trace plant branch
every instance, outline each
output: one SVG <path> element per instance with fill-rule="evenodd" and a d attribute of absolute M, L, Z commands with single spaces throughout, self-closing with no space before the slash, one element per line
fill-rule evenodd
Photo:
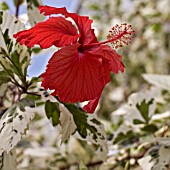
<path fill-rule="evenodd" d="M 26 81 L 26 79 L 23 74 L 21 70 L 21 73 L 20 71 L 15 63 L 15 61 L 14 63 L 8 55 L 6 56 L 16 69 L 18 72 L 20 80 L 21 80 L 25 87 L 26 89 L 28 86 L 28 85 Z"/>
<path fill-rule="evenodd" d="M 20 5 L 21 4 L 21 0 L 18 0 L 18 2 L 16 6 L 16 11 L 15 15 L 18 19 Z"/>
<path fill-rule="evenodd" d="M 93 167 L 99 165 L 100 165 L 104 162 L 102 161 L 98 161 L 96 162 L 89 163 L 86 165 L 88 168 Z M 72 166 L 79 166 L 79 164 L 77 163 L 74 163 L 70 164 L 66 166 L 60 167 L 60 170 L 67 170 Z"/>
<path fill-rule="evenodd" d="M 1 61 L 0 63 L 3 68 L 8 74 L 11 78 L 12 79 L 11 82 L 16 85 L 20 87 L 21 88 L 23 88 L 15 79 L 13 75 L 7 70 L 9 69 L 6 69 L 6 68 L 2 63 Z"/>

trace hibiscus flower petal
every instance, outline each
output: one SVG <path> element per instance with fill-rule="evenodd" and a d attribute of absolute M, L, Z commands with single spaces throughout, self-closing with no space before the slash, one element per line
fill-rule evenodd
<path fill-rule="evenodd" d="M 100 57 L 102 58 L 102 64 L 104 71 L 104 77 L 105 83 L 106 85 L 109 81 L 110 83 L 110 73 L 113 72 L 114 74 L 118 74 L 119 71 L 124 72 L 124 68 L 126 67 L 124 65 L 121 61 L 122 57 L 117 53 L 116 52 L 116 51 L 112 49 L 107 45 L 103 45 L 89 52 L 92 54 L 96 54 L 101 56 Z M 101 94 L 99 96 L 94 99 L 89 101 L 88 104 L 83 107 L 83 110 L 89 113 L 93 113 L 95 110 L 98 104 Z"/>
<path fill-rule="evenodd" d="M 122 60 L 122 56 L 117 53 L 117 52 L 107 45 L 104 45 L 100 47 L 100 49 L 102 52 L 103 58 L 108 59 L 110 62 L 111 67 L 111 71 L 115 74 L 118 74 L 119 71 L 124 72 L 124 69 L 125 67 L 121 60 Z"/>
<path fill-rule="evenodd" d="M 84 16 L 79 16 L 79 15 L 75 13 L 71 13 L 67 12 L 66 8 L 65 7 L 61 8 L 57 8 L 48 6 L 40 6 L 39 9 L 41 14 L 42 12 L 45 16 L 55 14 L 61 14 L 65 16 L 66 17 L 71 17 L 75 22 L 79 30 L 81 36 L 79 40 L 79 43 L 85 45 L 89 44 L 90 43 L 94 43 L 98 42 L 98 41 L 94 33 L 94 29 L 91 28 L 91 25 L 93 21 L 88 18 L 90 17 Z"/>
<path fill-rule="evenodd" d="M 57 46 L 58 47 L 62 47 L 76 42 L 80 35 L 78 34 L 76 29 L 72 24 L 71 22 L 62 17 L 52 17 L 47 20 L 48 21 L 38 23 L 32 28 L 28 30 L 21 31 L 14 35 L 14 36 L 18 42 L 20 42 L 21 45 L 24 44 L 28 47 L 32 47 L 36 44 L 40 45 L 41 48 L 48 48 L 53 45 Z"/>
<path fill-rule="evenodd" d="M 86 112 L 90 113 L 94 113 L 95 110 L 98 104 L 100 97 L 101 96 L 97 97 L 94 99 L 89 101 L 88 104 L 83 107 L 83 110 Z"/>
<path fill-rule="evenodd" d="M 71 102 L 69 103 L 81 102 L 94 99 L 95 97 L 100 95 L 104 87 L 103 73 L 102 62 L 101 58 L 97 57 L 93 54 L 93 55 L 88 52 L 86 52 L 82 53 L 78 52 L 78 47 L 81 45 L 77 43 L 78 44 L 73 44 L 63 48 L 56 52 L 49 61 L 48 65 L 47 66 L 46 72 L 42 74 L 42 86 L 46 89 L 48 89 L 55 90 L 53 94 L 54 95 L 58 95 L 59 99 L 64 102 Z"/>
<path fill-rule="evenodd" d="M 92 54 L 90 55 L 96 55 L 98 56 L 99 54 L 102 59 L 102 64 L 104 71 L 104 77 L 105 83 L 106 85 L 109 81 L 110 83 L 110 73 L 113 72 L 114 74 L 118 74 L 119 71 L 124 72 L 124 69 L 125 67 L 121 60 L 122 59 L 121 54 L 120 56 L 117 52 L 107 45 L 101 45 L 101 46 L 94 48 L 88 52 Z"/>

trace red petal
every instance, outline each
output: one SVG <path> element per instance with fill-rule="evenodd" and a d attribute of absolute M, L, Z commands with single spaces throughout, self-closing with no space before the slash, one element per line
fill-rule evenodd
<path fill-rule="evenodd" d="M 102 53 L 103 58 L 104 58 L 110 61 L 111 70 L 114 74 L 118 74 L 119 71 L 124 72 L 124 69 L 125 67 L 121 60 L 122 58 L 122 56 L 117 53 L 117 52 L 107 45 L 104 45 L 100 46 L 100 47 L 98 51 L 101 55 Z"/>
<path fill-rule="evenodd" d="M 49 18 L 47 21 L 36 24 L 33 28 L 19 32 L 16 34 L 14 36 L 20 44 L 24 44 L 28 47 L 32 47 L 36 44 L 40 45 L 42 49 L 43 48 L 47 48 L 53 45 L 60 47 L 68 45 L 76 42 L 79 36 L 76 29 L 72 24 L 71 22 L 62 17 L 51 17 L 53 18 Z"/>
<path fill-rule="evenodd" d="M 40 13 L 42 13 L 47 16 L 48 15 L 57 14 L 61 14 L 65 16 L 66 17 L 71 17 L 75 22 L 78 28 L 81 35 L 80 40 L 79 38 L 79 43 L 85 45 L 85 44 L 94 43 L 98 42 L 98 41 L 94 33 L 94 29 L 91 28 L 91 25 L 93 21 L 88 18 L 90 17 L 84 16 L 80 16 L 74 13 L 71 13 L 67 12 L 66 8 L 65 7 L 61 8 L 57 8 L 48 6 L 41 6 L 39 7 Z"/>
<path fill-rule="evenodd" d="M 89 54 L 91 53 L 87 52 L 82 53 L 78 52 L 78 48 L 81 44 L 74 44 L 63 48 L 55 53 L 54 54 L 50 60 L 45 73 L 42 74 L 42 86 L 46 89 L 48 89 L 55 90 L 53 94 L 54 95 L 58 95 L 59 99 L 64 102 L 71 102 L 69 103 L 81 102 L 94 99 L 95 97 L 100 95 L 104 87 L 103 72 L 102 63 L 101 58 L 97 58 L 94 54 Z"/>
<path fill-rule="evenodd" d="M 100 96 L 94 99 L 95 100 L 90 100 L 87 105 L 86 104 L 83 108 L 84 111 L 90 113 L 94 113 L 95 110 L 98 104 L 100 97 Z"/>
<path fill-rule="evenodd" d="M 117 53 L 116 52 L 116 51 L 112 49 L 107 45 L 103 45 L 95 49 L 92 50 L 94 51 L 90 51 L 92 55 L 101 55 L 102 61 L 102 65 L 104 69 L 104 76 L 105 84 L 107 84 L 110 80 L 110 73 L 111 71 L 116 74 L 118 74 L 118 70 L 119 71 L 123 72 L 125 67 L 121 61 L 122 57 Z M 88 104 L 83 107 L 83 110 L 89 113 L 93 113 L 95 110 L 98 104 L 100 97 L 101 93 L 98 98 L 97 96 L 95 99 L 89 101 Z"/>
<path fill-rule="evenodd" d="M 90 51 L 88 51 L 92 54 L 90 55 L 96 55 L 98 56 L 99 54 L 101 59 L 102 57 L 102 64 L 104 71 L 104 76 L 103 74 L 105 82 L 106 85 L 109 81 L 110 83 L 110 73 L 113 72 L 114 74 L 118 74 L 119 71 L 124 72 L 124 69 L 125 67 L 121 60 L 122 58 L 118 53 L 107 45 L 102 45 L 96 48 L 94 48 Z"/>

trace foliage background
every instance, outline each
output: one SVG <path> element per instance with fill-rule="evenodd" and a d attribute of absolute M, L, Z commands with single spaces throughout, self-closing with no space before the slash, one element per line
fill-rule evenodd
<path fill-rule="evenodd" d="M 97 151 L 97 146 L 92 142 L 83 141 L 75 135 L 66 140 L 61 146 L 60 134 L 62 129 L 53 126 L 47 118 L 44 107 L 39 106 L 33 119 L 29 125 L 29 130 L 26 135 L 8 155 L 4 152 L 1 157 L 0 162 L 3 162 L 1 169 L 9 170 L 10 166 L 15 167 L 20 170 L 35 169 L 49 170 L 58 169 L 79 169 L 84 170 L 88 169 L 111 170 L 151 170 L 170 169 L 170 149 L 169 128 L 170 108 L 169 104 L 170 98 L 170 61 L 169 57 L 170 51 L 170 0 L 127 0 L 107 0 L 103 1 L 95 0 L 82 0 L 77 5 L 76 12 L 83 15 L 88 15 L 94 19 L 94 26 L 99 39 L 102 40 L 106 38 L 109 30 L 117 23 L 122 23 L 126 22 L 132 25 L 136 33 L 135 34 L 132 44 L 119 50 L 119 53 L 123 56 L 123 60 L 126 67 L 125 73 L 116 75 L 111 75 L 112 81 L 108 84 L 103 93 L 97 110 L 94 116 L 97 115 L 99 120 L 104 124 L 106 135 L 106 143 L 101 141 L 100 145 L 104 145 L 103 150 Z M 2 116 L 12 103 L 14 104 L 16 100 L 11 98 L 11 92 L 15 98 L 17 91 L 15 86 L 8 84 L 9 91 L 4 96 L 0 98 L 1 104 L 0 110 Z M 1 9 L 7 10 L 10 14 L 10 10 L 1 1 Z M 1 136 L 0 142 L 1 146 L 4 140 Z M 53 116 L 49 115 L 54 126 Z M 39 52 L 35 55 L 43 54 L 43 51 Z M 0 128 L 3 121 L 1 116 Z M 0 85 L 4 86 L 4 82 L 0 82 Z M 73 124 L 67 130 L 73 128 Z M 27 5 L 24 1 L 22 5 Z M 65 120 L 66 125 L 69 120 Z M 11 165 L 8 163 L 10 159 Z M 32 52 L 37 52 L 37 49 Z"/>

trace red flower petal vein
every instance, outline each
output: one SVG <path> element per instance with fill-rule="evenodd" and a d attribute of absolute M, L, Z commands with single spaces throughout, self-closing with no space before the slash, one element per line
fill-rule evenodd
<path fill-rule="evenodd" d="M 32 47 L 36 44 L 40 45 L 41 48 L 48 48 L 54 45 L 58 47 L 60 47 L 68 45 L 76 42 L 80 35 L 78 34 L 76 29 L 72 24 L 70 21 L 68 21 L 61 17 L 51 17 L 53 18 L 49 18 L 47 21 L 36 24 L 33 28 L 19 32 L 16 34 L 14 36 L 21 45 L 25 44 L 28 47 Z"/>
<path fill-rule="evenodd" d="M 73 19 L 77 26 L 79 30 L 81 36 L 80 39 L 79 43 L 81 44 L 85 44 L 94 43 L 98 42 L 98 41 L 94 33 L 94 31 L 91 27 L 91 25 L 93 21 L 88 18 L 90 17 L 84 16 L 80 16 L 74 13 L 71 13 L 67 12 L 66 8 L 65 7 L 61 8 L 57 8 L 48 6 L 40 6 L 39 9 L 41 14 L 42 12 L 45 16 L 55 14 L 61 14 L 65 16 L 66 18 L 69 17 Z"/>
<path fill-rule="evenodd" d="M 104 86 L 102 63 L 100 59 L 93 55 L 87 52 L 85 53 L 79 53 L 78 50 L 79 44 L 74 44 L 61 49 L 54 54 L 50 60 L 46 71 L 42 76 L 43 80 L 42 81 L 42 86 L 43 86 L 47 89 L 55 90 L 56 91 L 52 94 L 54 95 L 58 95 L 59 99 L 64 102 L 67 102 L 74 103 L 79 101 L 80 102 L 93 99 L 100 94 Z"/>

